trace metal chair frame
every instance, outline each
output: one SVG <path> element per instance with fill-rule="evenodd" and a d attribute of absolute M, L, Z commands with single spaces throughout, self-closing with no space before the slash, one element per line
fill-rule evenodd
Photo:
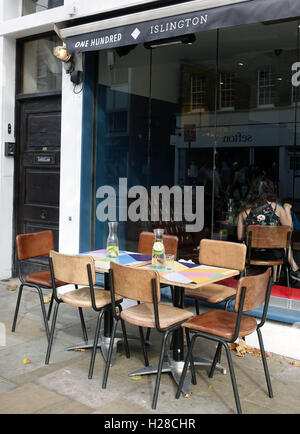
<path fill-rule="evenodd" d="M 49 327 L 47 319 L 47 317 L 42 289 L 49 289 L 49 287 L 32 283 L 26 281 L 23 276 L 21 262 L 23 261 L 18 261 L 18 275 L 20 282 L 21 280 L 21 285 L 19 286 L 18 295 L 15 311 L 14 316 L 12 328 L 12 332 L 15 332 L 19 309 L 22 295 L 24 286 L 26 286 L 37 290 L 40 300 L 41 307 L 43 319 L 44 324 L 47 338 L 49 340 L 50 333 L 49 331 Z"/>
<path fill-rule="evenodd" d="M 27 282 L 23 275 L 22 268 L 22 263 L 26 260 L 31 258 L 31 256 L 24 257 L 24 259 L 20 259 L 19 250 L 19 244 L 18 237 L 23 238 L 24 236 L 33 235 L 38 237 L 43 234 L 44 235 L 51 235 L 51 237 L 47 239 L 51 248 L 54 248 L 53 236 L 52 231 L 49 230 L 45 231 L 34 233 L 21 234 L 17 236 L 17 240 L 18 262 L 17 266 L 18 272 L 18 276 L 21 283 L 19 287 L 17 301 L 14 316 L 12 328 L 12 332 L 15 332 L 19 309 L 24 286 L 31 288 L 36 289 L 38 293 L 40 300 L 41 307 L 43 319 L 46 334 L 48 341 L 50 335 L 48 321 L 50 317 L 53 300 L 53 293 L 52 295 L 47 315 L 46 312 L 43 293 L 41 289 L 51 289 L 51 287 L 46 286 L 38 284 L 31 282 Z M 45 250 L 41 256 L 45 255 L 46 251 Z"/>
<path fill-rule="evenodd" d="M 290 286 L 289 273 L 289 266 L 288 257 L 289 251 L 291 247 L 291 236 L 292 232 L 288 230 L 287 234 L 286 245 L 278 248 L 283 248 L 284 252 L 282 260 L 282 264 L 285 268 L 287 285 L 288 287 Z M 253 226 L 250 225 L 247 229 L 247 239 L 246 243 L 247 247 L 247 261 L 248 265 L 251 265 L 251 260 L 255 260 L 255 258 L 251 258 L 252 246 L 252 238 Z M 272 266 L 271 262 L 273 261 L 271 260 L 267 260 L 263 262 L 270 262 L 270 266 Z M 272 247 L 261 247 L 262 248 L 269 249 Z M 274 267 L 273 265 L 273 267 L 273 272 L 275 276 Z M 260 248 L 260 247 L 254 247 L 256 248 Z"/>
<path fill-rule="evenodd" d="M 156 283 L 155 279 L 152 279 L 151 281 L 155 323 L 156 330 L 163 335 L 161 345 L 158 367 L 156 380 L 152 403 L 152 409 L 156 409 L 160 384 L 164 356 L 167 339 L 170 333 L 179 328 L 184 321 L 179 322 L 169 327 L 165 328 L 160 327 Z M 120 319 L 120 311 L 117 309 L 114 301 L 115 295 L 113 280 L 113 271 L 110 269 L 109 273 L 110 281 L 111 299 L 112 297 L 113 326 L 111 339 L 110 343 L 109 352 L 102 384 L 102 389 L 106 388 L 110 365 L 110 362 L 112 354 L 114 339 L 118 322 Z M 149 366 L 149 364 L 142 326 L 137 326 L 139 327 L 142 349 L 144 357 L 145 366 Z M 129 358 L 129 348 L 127 340 L 125 341 L 126 355 Z"/>
<path fill-rule="evenodd" d="M 97 322 L 95 332 L 92 352 L 89 370 L 88 378 L 91 379 L 93 375 L 94 366 L 97 348 L 97 344 L 99 339 L 100 330 L 102 317 L 104 312 L 112 310 L 112 304 L 109 304 L 101 308 L 97 308 L 95 298 L 94 287 L 91 268 L 90 264 L 87 264 L 87 270 L 91 300 L 92 307 L 98 314 Z M 53 297 L 56 303 L 55 304 L 47 351 L 46 355 L 45 364 L 49 364 L 49 361 L 51 353 L 53 342 L 55 327 L 59 305 L 64 302 L 57 296 L 57 290 L 55 284 L 55 277 L 53 263 L 51 256 L 49 259 L 50 271 L 52 280 L 53 288 Z M 85 324 L 82 308 L 78 307 L 79 314 L 83 333 L 84 342 L 88 342 L 88 337 Z M 125 326 L 122 320 L 122 329 L 125 341 L 127 339 Z M 121 310 L 122 308 L 120 304 L 123 301 L 119 301 L 114 303 Z M 75 285 L 76 290 L 77 289 L 78 285 Z"/>
<path fill-rule="evenodd" d="M 237 384 L 229 344 L 234 342 L 238 339 L 243 311 L 244 302 L 247 289 L 246 287 L 242 287 L 234 334 L 231 339 L 224 338 L 219 336 L 185 328 L 188 346 L 188 350 L 185 361 L 183 370 L 177 390 L 175 398 L 179 399 L 182 388 L 189 364 L 191 365 L 191 372 L 194 379 L 195 379 L 195 370 L 193 362 L 193 350 L 195 342 L 198 337 L 201 337 L 218 343 L 217 350 L 208 375 L 211 379 L 214 373 L 215 367 L 220 357 L 222 346 L 225 348 L 230 372 L 231 381 L 233 389 L 237 411 L 240 415 L 242 412 Z M 260 328 L 264 325 L 266 318 L 271 292 L 272 284 L 272 277 L 270 277 L 266 294 L 263 312 L 260 323 L 259 322 L 256 329 L 260 347 L 269 397 L 272 398 L 273 394 L 271 383 L 265 352 L 262 336 Z M 194 333 L 192 339 L 190 339 L 189 332 Z"/>

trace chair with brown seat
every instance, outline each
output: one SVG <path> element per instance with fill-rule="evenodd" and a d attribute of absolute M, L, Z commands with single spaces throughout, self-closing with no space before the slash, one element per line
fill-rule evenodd
<path fill-rule="evenodd" d="M 42 289 L 52 289 L 52 281 L 49 269 L 30 274 L 24 277 L 22 270 L 22 265 L 23 261 L 34 258 L 45 256 L 49 257 L 49 252 L 54 249 L 54 245 L 53 234 L 51 230 L 40 231 L 40 232 L 21 234 L 17 235 L 16 242 L 18 261 L 18 273 L 21 284 L 19 288 L 12 329 L 13 333 L 15 331 L 21 298 L 24 286 L 36 289 L 39 294 L 42 312 L 47 338 L 49 338 L 49 330 Z M 60 281 L 56 281 L 56 286 L 58 287 L 66 284 Z M 50 313 L 50 308 L 48 313 Z"/>
<path fill-rule="evenodd" d="M 247 247 L 243 244 L 225 241 L 206 239 L 202 239 L 200 243 L 199 260 L 199 264 L 208 266 L 232 269 L 237 270 L 244 274 Z M 199 315 L 199 310 L 198 301 L 214 304 L 225 302 L 225 309 L 230 301 L 236 296 L 236 286 L 235 288 L 219 283 L 212 283 L 196 289 L 185 289 L 185 297 L 195 300 L 195 306 L 197 315 Z"/>
<path fill-rule="evenodd" d="M 286 272 L 287 286 L 289 286 L 289 265 L 288 260 L 291 243 L 291 238 L 292 232 L 290 226 L 271 226 L 249 225 L 246 232 L 247 258 L 247 265 L 258 266 L 273 267 L 273 281 L 277 281 L 276 273 L 278 266 L 284 266 Z M 276 249 L 279 254 L 270 258 L 270 250 Z M 277 255 L 280 257 L 276 260 Z M 257 249 L 264 249 L 262 250 L 255 250 Z M 280 250 L 283 252 L 280 254 Z"/>
<path fill-rule="evenodd" d="M 89 378 L 92 378 L 93 370 L 99 336 L 102 317 L 105 311 L 111 310 L 111 295 L 109 291 L 95 287 L 96 280 L 95 265 L 93 257 L 82 255 L 68 255 L 51 251 L 49 260 L 50 264 L 50 270 L 53 283 L 53 291 L 55 304 L 51 328 L 46 357 L 45 364 L 49 363 L 58 311 L 59 305 L 64 303 L 78 308 L 83 331 L 84 341 L 88 341 L 83 315 L 82 309 L 92 309 L 98 313 L 97 325 L 96 326 L 89 372 Z M 75 285 L 75 289 L 58 296 L 55 283 L 55 279 L 62 280 L 68 284 Z M 115 305 L 121 310 L 122 297 L 116 294 Z M 127 339 L 124 324 L 122 321 L 123 332 L 125 344 L 127 344 Z"/>
<path fill-rule="evenodd" d="M 155 239 L 154 233 L 152 232 L 142 231 L 139 237 L 138 252 L 147 255 L 152 255 L 152 250 Z M 165 254 L 174 254 L 174 260 L 178 259 L 177 258 L 178 244 L 178 237 L 174 235 L 163 234 L 163 241 L 165 249 Z M 167 287 L 171 287 L 172 299 L 174 295 L 174 289 L 172 285 L 161 284 L 161 288 Z M 147 329 L 146 341 L 149 341 L 151 329 Z"/>
<path fill-rule="evenodd" d="M 102 388 L 106 389 L 107 380 L 109 371 L 115 333 L 118 322 L 120 319 L 131 324 L 138 326 L 140 331 L 144 327 L 154 329 L 163 334 L 155 387 L 152 403 L 152 409 L 156 408 L 166 342 L 168 335 L 176 329 L 180 327 L 182 323 L 194 315 L 189 311 L 169 305 L 161 304 L 160 286 L 159 275 L 155 270 L 147 269 L 130 268 L 113 262 L 111 262 L 110 277 L 110 287 L 114 314 L 112 335 L 110 343 L 109 354 L 106 365 Z M 117 295 L 121 297 L 127 298 L 138 301 L 138 304 L 131 306 L 118 313 L 114 306 L 114 299 Z M 146 348 L 143 341 L 141 333 L 141 340 L 145 363 L 146 366 L 149 366 Z"/>
<path fill-rule="evenodd" d="M 152 250 L 155 239 L 154 233 L 150 232 L 142 231 L 139 237 L 138 252 L 147 255 L 152 255 Z M 178 236 L 164 234 L 163 237 L 163 241 L 165 249 L 166 254 L 173 254 L 175 260 L 177 259 L 178 241 Z"/>
<path fill-rule="evenodd" d="M 218 343 L 217 351 L 210 370 L 209 377 L 212 378 L 216 364 L 218 360 L 218 354 L 223 346 L 225 347 L 231 378 L 235 401 L 238 413 L 242 413 L 239 396 L 229 344 L 234 342 L 239 338 L 244 338 L 255 331 L 257 332 L 268 390 L 269 397 L 272 399 L 273 395 L 261 331 L 261 327 L 264 325 L 267 313 L 272 285 L 271 268 L 268 268 L 263 274 L 245 277 L 240 279 L 237 291 L 234 312 L 218 309 L 205 312 L 182 324 L 185 329 L 189 346 L 182 374 L 176 394 L 178 400 L 182 388 L 189 364 L 190 362 L 194 380 L 195 378 L 195 368 L 193 362 L 193 349 L 196 338 L 201 337 Z M 256 318 L 249 313 L 251 311 L 257 308 L 264 304 L 261 320 L 258 324 Z M 194 333 L 191 341 L 189 332 Z M 244 315 L 243 312 L 249 312 Z"/>

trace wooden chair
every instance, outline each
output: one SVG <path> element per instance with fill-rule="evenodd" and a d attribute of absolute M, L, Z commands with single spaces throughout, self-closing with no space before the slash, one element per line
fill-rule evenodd
<path fill-rule="evenodd" d="M 52 281 L 49 269 L 37 272 L 24 276 L 22 270 L 22 265 L 23 261 L 34 258 L 44 256 L 49 256 L 49 252 L 54 249 L 54 245 L 53 234 L 51 230 L 36 232 L 17 235 L 16 242 L 18 261 L 18 273 L 21 284 L 18 291 L 18 295 L 12 328 L 12 332 L 15 331 L 21 298 L 24 286 L 36 289 L 38 291 L 47 338 L 49 338 L 49 330 L 42 289 L 52 289 Z M 56 288 L 66 284 L 61 281 L 56 281 Z M 50 303 L 48 314 L 50 314 Z"/>
<path fill-rule="evenodd" d="M 200 243 L 199 260 L 199 264 L 202 265 L 232 269 L 240 271 L 240 273 L 244 273 L 247 247 L 243 244 L 231 242 L 207 239 L 202 239 Z M 198 289 L 185 289 L 185 297 L 195 300 L 195 306 L 197 315 L 199 315 L 199 308 L 198 301 L 202 301 L 208 303 L 215 304 L 226 301 L 225 308 L 227 308 L 228 303 L 236 296 L 236 289 L 225 285 L 221 283 L 213 283 L 204 286 Z M 238 281 L 236 281 L 236 286 L 238 285 Z"/>
<path fill-rule="evenodd" d="M 70 255 L 59 253 L 54 251 L 50 251 L 50 269 L 53 285 L 53 291 L 55 304 L 51 328 L 46 357 L 45 364 L 49 363 L 51 353 L 58 310 L 60 304 L 65 303 L 78 308 L 82 327 L 84 339 L 87 343 L 88 339 L 82 309 L 92 309 L 98 313 L 98 316 L 89 371 L 89 378 L 92 378 L 95 359 L 100 330 L 102 316 L 104 312 L 112 309 L 110 291 L 100 289 L 95 287 L 96 279 L 94 259 L 90 256 Z M 62 280 L 68 284 L 75 285 L 75 290 L 70 291 L 58 296 L 57 292 L 57 288 L 55 283 L 56 279 Z M 116 294 L 115 305 L 121 310 L 122 297 Z M 124 324 L 122 321 L 124 339 L 127 340 Z"/>
<path fill-rule="evenodd" d="M 217 351 L 215 356 L 208 376 L 212 379 L 214 371 L 222 346 L 225 347 L 231 378 L 232 385 L 237 409 L 238 413 L 242 413 L 239 396 L 229 344 L 234 342 L 237 338 L 244 338 L 255 331 L 257 332 L 268 390 L 269 397 L 272 398 L 273 394 L 265 353 L 261 331 L 261 327 L 264 325 L 267 313 L 272 285 L 271 268 L 268 268 L 263 274 L 241 278 L 238 286 L 234 312 L 219 309 L 206 312 L 182 324 L 182 327 L 185 328 L 187 340 L 189 346 L 182 374 L 175 398 L 179 398 L 189 364 L 190 362 L 194 382 L 195 380 L 195 368 L 193 362 L 193 349 L 196 338 L 200 337 L 206 339 L 214 341 L 218 343 Z M 263 313 L 259 324 L 255 317 L 248 314 L 244 316 L 243 312 L 251 311 L 264 304 Z M 189 332 L 194 333 L 191 341 Z"/>
<path fill-rule="evenodd" d="M 152 255 L 152 249 L 155 239 L 154 233 L 150 232 L 142 231 L 139 237 L 138 252 L 144 254 L 148 255 Z M 165 249 L 166 254 L 173 254 L 175 260 L 177 259 L 178 241 L 178 237 L 173 235 L 169 235 L 165 234 L 164 236 L 163 234 L 163 241 Z"/>
<path fill-rule="evenodd" d="M 142 231 L 139 237 L 138 252 L 147 255 L 152 255 L 152 250 L 155 239 L 154 233 L 152 232 Z M 177 258 L 178 244 L 178 237 L 174 235 L 170 235 L 164 234 L 163 237 L 163 241 L 165 249 L 165 254 L 174 254 L 174 260 L 178 259 Z M 172 285 L 161 284 L 161 288 L 167 287 L 171 287 L 172 299 L 174 296 L 174 289 Z M 146 341 L 149 341 L 151 329 L 147 329 Z"/>
<path fill-rule="evenodd" d="M 290 226 L 271 226 L 249 225 L 247 228 L 246 236 L 247 254 L 247 265 L 273 267 L 273 281 L 277 281 L 277 266 L 284 266 L 286 272 L 287 286 L 289 286 L 289 267 L 288 258 L 291 245 L 291 236 L 292 232 Z M 282 249 L 282 258 L 276 259 L 268 259 L 268 254 L 270 249 Z M 266 249 L 265 259 L 263 251 L 258 258 L 255 258 L 253 249 Z"/>
<path fill-rule="evenodd" d="M 115 333 L 119 319 L 139 327 L 145 364 L 147 366 L 149 365 L 145 343 L 143 337 L 143 327 L 154 329 L 163 334 L 155 388 L 152 403 L 152 409 L 156 408 L 166 342 L 168 335 L 176 329 L 180 327 L 183 322 L 194 315 L 190 312 L 183 309 L 160 303 L 160 285 L 159 276 L 156 271 L 136 268 L 131 268 L 112 262 L 111 261 L 110 278 L 110 285 L 114 319 L 113 320 L 113 329 L 110 343 L 109 354 L 106 365 L 102 388 L 106 389 L 107 380 L 109 371 Z M 135 300 L 139 303 L 119 312 L 114 305 L 114 299 L 118 296 Z"/>

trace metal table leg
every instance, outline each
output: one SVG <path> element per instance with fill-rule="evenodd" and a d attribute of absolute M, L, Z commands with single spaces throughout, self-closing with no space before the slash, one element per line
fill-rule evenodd
<path fill-rule="evenodd" d="M 168 352 L 168 361 L 163 364 L 162 373 L 171 373 L 176 384 L 179 385 L 180 378 L 184 367 L 184 344 L 183 329 L 181 328 L 173 332 L 173 349 Z M 156 374 L 158 369 L 158 365 L 152 365 L 134 371 L 129 374 L 129 377 L 141 375 Z M 175 287 L 174 294 L 174 306 L 182 308 L 184 299 L 184 289 L 180 287 Z M 190 372 L 188 369 L 182 389 L 182 392 L 188 396 L 191 392 L 191 377 Z M 195 366 L 210 368 L 212 364 L 212 360 L 201 358 L 194 358 L 193 359 Z M 219 363 L 217 363 L 215 368 L 220 370 L 224 374 L 226 374 L 226 369 Z"/>
<path fill-rule="evenodd" d="M 98 338 L 97 348 L 100 348 L 103 357 L 105 361 L 107 361 L 110 342 L 111 335 L 112 331 L 112 315 L 110 311 L 105 311 L 103 315 L 104 317 L 104 325 L 103 329 L 100 333 L 99 340 Z M 66 348 L 67 351 L 85 349 L 92 349 L 94 345 L 94 340 L 88 340 L 72 346 Z M 123 334 L 117 332 L 114 340 L 113 351 L 111 361 L 111 366 L 115 359 L 117 350 L 117 346 L 118 342 L 123 341 Z M 108 273 L 104 273 L 104 290 L 109 290 L 109 279 Z M 132 335 L 127 335 L 127 340 L 135 340 L 139 338 Z"/>

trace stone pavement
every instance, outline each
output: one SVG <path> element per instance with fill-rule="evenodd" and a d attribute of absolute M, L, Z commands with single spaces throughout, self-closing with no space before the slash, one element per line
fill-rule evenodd
<path fill-rule="evenodd" d="M 126 359 L 123 344 L 119 343 L 116 358 L 109 375 L 107 389 L 100 389 L 105 365 L 100 350 L 97 354 L 93 379 L 87 379 L 91 352 L 65 351 L 66 346 L 82 341 L 81 327 L 77 308 L 61 304 L 58 314 L 57 327 L 49 366 L 44 365 L 47 343 L 42 322 L 39 300 L 37 293 L 28 288 L 24 288 L 16 331 L 12 333 L 11 328 L 18 290 L 10 290 L 18 283 L 17 278 L 0 282 L 0 414 L 104 414 L 137 414 L 160 415 L 231 414 L 236 412 L 229 372 L 225 375 L 217 371 L 212 379 L 208 378 L 206 369 L 197 368 L 197 385 L 192 385 L 192 395 L 175 400 L 176 385 L 169 373 L 162 374 L 157 410 L 150 409 L 155 381 L 155 375 L 136 377 L 129 377 L 128 373 L 144 366 L 139 340 L 130 340 L 131 359 Z M 243 414 L 300 414 L 300 362 L 271 353 L 268 362 L 274 394 L 273 400 L 268 397 L 267 390 L 261 358 L 252 354 L 247 354 L 243 357 L 237 357 L 237 351 L 232 351 Z M 154 330 L 151 334 L 149 350 L 149 358 L 150 364 L 157 362 L 159 351 L 160 335 Z M 197 355 L 213 357 L 216 344 L 201 342 L 198 338 Z M 89 337 L 93 336 L 97 316 L 93 311 L 85 310 L 85 317 Z M 137 330 L 128 326 L 126 332 L 137 335 Z M 225 354 L 222 359 L 223 366 L 227 366 Z M 24 359 L 29 359 L 30 363 L 23 364 Z"/>

